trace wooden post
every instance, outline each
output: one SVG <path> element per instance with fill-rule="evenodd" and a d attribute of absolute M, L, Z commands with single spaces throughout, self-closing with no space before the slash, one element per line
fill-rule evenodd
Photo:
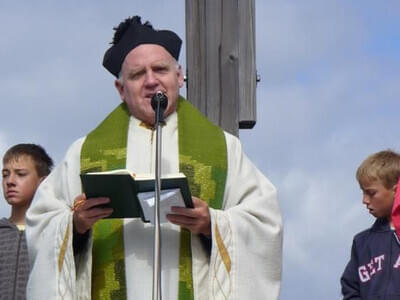
<path fill-rule="evenodd" d="M 186 0 L 186 25 L 187 91 L 188 99 L 197 107 L 211 120 L 230 133 L 238 135 L 239 128 L 252 128 L 256 121 L 255 92 L 256 84 L 255 55 L 254 0 Z"/>

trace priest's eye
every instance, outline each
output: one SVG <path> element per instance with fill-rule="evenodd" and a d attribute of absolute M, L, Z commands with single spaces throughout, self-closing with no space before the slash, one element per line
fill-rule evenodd
<path fill-rule="evenodd" d="M 138 71 L 140 72 L 129 73 L 128 78 L 129 79 L 133 80 L 138 79 L 145 73 L 142 71 Z"/>
<path fill-rule="evenodd" d="M 166 66 L 156 66 L 158 67 L 154 67 L 153 70 L 154 72 L 159 73 L 165 73 L 169 71 L 169 68 Z"/>

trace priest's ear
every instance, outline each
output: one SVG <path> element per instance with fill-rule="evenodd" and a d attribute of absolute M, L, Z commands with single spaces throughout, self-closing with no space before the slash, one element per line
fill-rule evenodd
<path fill-rule="evenodd" d="M 183 88 L 182 87 L 184 83 L 184 78 L 182 68 L 180 64 L 176 63 L 177 73 L 178 80 L 178 84 L 179 88 Z"/>
<path fill-rule="evenodd" d="M 122 78 L 121 77 L 117 79 L 116 79 L 114 83 L 115 86 L 119 94 L 122 101 L 124 101 L 124 87 L 122 82 Z"/>

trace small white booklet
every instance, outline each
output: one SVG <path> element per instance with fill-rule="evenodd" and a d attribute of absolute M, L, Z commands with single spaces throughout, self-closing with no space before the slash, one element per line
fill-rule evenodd
<path fill-rule="evenodd" d="M 173 189 L 161 190 L 160 197 L 160 202 L 159 206 L 160 214 L 160 223 L 164 223 L 168 222 L 166 215 L 171 213 L 171 206 L 182 207 L 186 207 L 180 190 L 180 188 Z M 155 191 L 151 191 L 149 192 L 144 192 L 138 193 L 138 198 L 141 205 L 144 217 L 146 221 L 150 221 L 154 225 L 154 219 Z"/>

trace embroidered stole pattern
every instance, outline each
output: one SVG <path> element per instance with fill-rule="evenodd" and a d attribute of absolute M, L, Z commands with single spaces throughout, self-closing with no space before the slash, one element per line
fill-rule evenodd
<path fill-rule="evenodd" d="M 192 195 L 201 198 L 214 208 L 221 208 L 225 186 L 227 167 L 227 152 L 225 139 L 223 131 L 208 120 L 187 101 L 180 96 L 177 109 L 178 115 L 179 164 L 180 171 L 188 177 L 190 187 Z M 97 222 L 93 228 L 93 246 L 92 299 L 126 299 L 126 287 L 124 254 L 123 219 L 108 219 Z M 81 151 L 81 173 L 97 171 L 102 171 L 125 168 L 126 160 L 127 139 L 129 120 L 129 112 L 123 102 L 95 129 L 87 136 Z M 191 234 L 186 230 L 181 230 L 180 241 L 179 276 L 179 300 L 193 300 L 193 292 L 191 242 Z"/>

